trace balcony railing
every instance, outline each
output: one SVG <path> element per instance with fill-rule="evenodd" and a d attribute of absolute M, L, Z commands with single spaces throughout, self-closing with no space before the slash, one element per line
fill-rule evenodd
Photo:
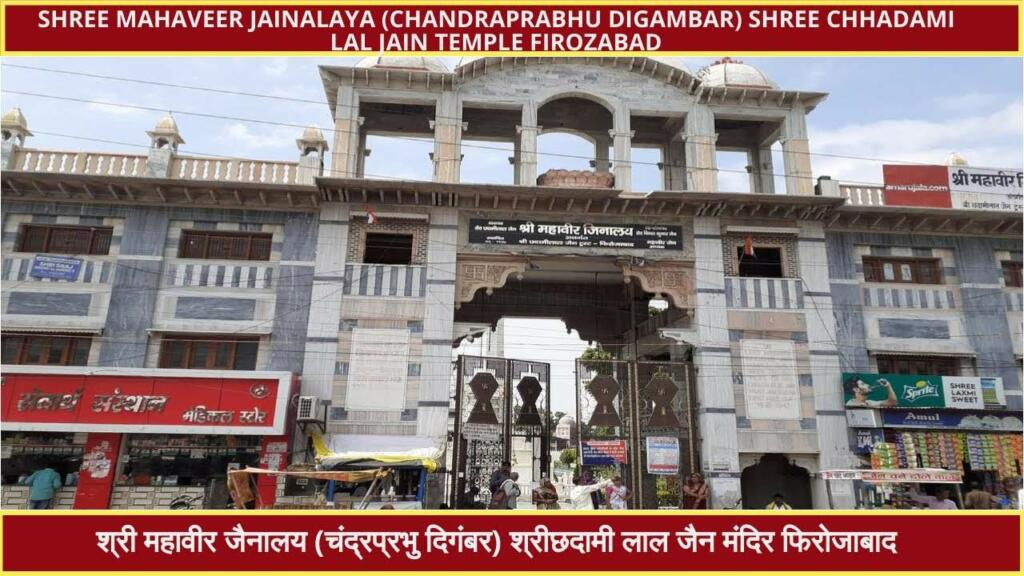
<path fill-rule="evenodd" d="M 22 149 L 17 151 L 11 168 L 16 171 L 130 177 L 142 177 L 147 175 L 147 155 L 108 153 L 52 151 L 31 149 Z M 272 184 L 296 184 L 298 180 L 298 162 L 269 161 L 183 156 L 175 156 L 172 161 L 169 178 L 193 180 Z"/>
<path fill-rule="evenodd" d="M 840 196 L 846 198 L 849 205 L 860 206 L 885 206 L 884 194 L 884 190 L 882 186 L 861 185 L 850 185 L 840 184 L 839 187 Z"/>
<path fill-rule="evenodd" d="M 180 179 L 273 184 L 295 184 L 297 180 L 298 164 L 291 162 L 264 161 L 237 159 L 225 159 L 194 157 L 176 157 L 171 167 L 171 177 Z"/>
<path fill-rule="evenodd" d="M 344 295 L 422 298 L 425 294 L 426 280 L 426 271 L 424 266 L 412 265 L 350 264 L 346 266 L 343 288 Z"/>
<path fill-rule="evenodd" d="M 804 309 L 804 291 L 801 279 L 781 278 L 725 277 L 725 284 L 726 301 L 729 308 L 768 309 Z"/>
<path fill-rule="evenodd" d="M 117 176 L 144 176 L 147 157 L 142 155 L 107 153 L 48 151 L 31 149 L 23 149 L 18 151 L 13 163 L 14 169 L 19 171 Z"/>

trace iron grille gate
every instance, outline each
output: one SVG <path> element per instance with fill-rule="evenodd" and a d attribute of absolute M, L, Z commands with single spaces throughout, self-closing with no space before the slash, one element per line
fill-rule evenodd
<path fill-rule="evenodd" d="M 577 359 L 577 422 L 580 445 L 579 463 L 582 471 L 607 477 L 613 474 L 621 475 L 631 492 L 630 507 L 636 509 L 678 506 L 681 489 L 678 480 L 699 469 L 696 447 L 696 426 L 692 390 L 692 367 L 689 363 L 615 360 L 589 360 Z M 654 446 L 658 453 L 649 454 L 647 446 Z"/>
<path fill-rule="evenodd" d="M 549 443 L 550 439 L 550 364 L 522 360 L 462 355 L 457 359 L 456 412 L 452 445 L 454 478 L 449 500 L 453 508 L 463 507 L 465 495 L 476 488 L 479 501 L 487 503 L 490 498 L 489 477 L 503 462 L 511 460 L 513 438 L 524 438 L 534 446 L 532 466 L 534 479 L 550 473 Z"/>

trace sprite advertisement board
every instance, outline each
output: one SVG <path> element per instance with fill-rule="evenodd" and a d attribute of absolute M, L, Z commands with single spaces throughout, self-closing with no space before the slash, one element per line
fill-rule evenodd
<path fill-rule="evenodd" d="M 942 376 L 857 373 L 843 373 L 844 404 L 849 408 L 942 408 L 946 406 Z"/>

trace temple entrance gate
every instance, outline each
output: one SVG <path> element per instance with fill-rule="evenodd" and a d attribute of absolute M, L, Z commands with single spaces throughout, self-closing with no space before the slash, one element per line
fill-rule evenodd
<path fill-rule="evenodd" d="M 692 364 L 682 362 L 577 359 L 577 421 L 580 451 L 579 462 L 582 472 L 604 477 L 620 475 L 631 491 L 630 507 L 634 509 L 651 509 L 680 506 L 681 484 L 689 474 L 699 470 L 694 405 Z"/>
<path fill-rule="evenodd" d="M 452 446 L 453 483 L 449 497 L 453 509 L 462 507 L 465 495 L 476 489 L 480 503 L 490 500 L 489 477 L 505 461 L 512 461 L 514 445 L 519 444 L 530 446 L 531 457 L 529 462 L 517 462 L 518 467 L 526 466 L 532 478 L 520 480 L 524 490 L 524 496 L 528 496 L 526 480 L 536 481 L 550 473 L 549 445 L 551 432 L 549 387 L 551 370 L 549 363 L 491 357 L 462 355 L 458 358 L 455 396 L 456 408 Z"/>

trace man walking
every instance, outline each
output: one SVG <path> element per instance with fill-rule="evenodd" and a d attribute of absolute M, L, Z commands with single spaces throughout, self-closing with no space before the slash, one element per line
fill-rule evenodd
<path fill-rule="evenodd" d="M 35 471 L 25 480 L 25 484 L 30 486 L 29 503 L 29 508 L 34 510 L 51 509 L 56 492 L 62 485 L 60 476 L 51 466 L 46 466 L 45 468 Z"/>

